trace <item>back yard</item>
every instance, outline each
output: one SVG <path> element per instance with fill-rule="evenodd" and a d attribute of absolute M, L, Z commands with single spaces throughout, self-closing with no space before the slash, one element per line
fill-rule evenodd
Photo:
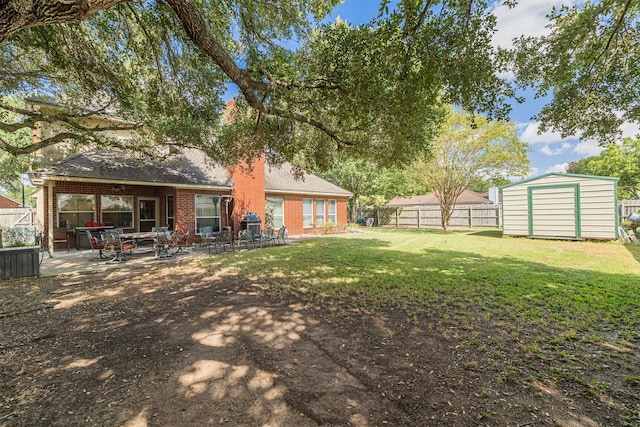
<path fill-rule="evenodd" d="M 305 426 L 328 425 L 379 426 L 615 426 L 640 425 L 640 247 L 609 243 L 551 241 L 502 238 L 497 231 L 369 230 L 348 235 L 298 241 L 290 245 L 204 257 L 145 268 L 126 267 L 99 274 L 0 282 L 0 426 L 124 425 L 129 426 L 234 425 Z"/>

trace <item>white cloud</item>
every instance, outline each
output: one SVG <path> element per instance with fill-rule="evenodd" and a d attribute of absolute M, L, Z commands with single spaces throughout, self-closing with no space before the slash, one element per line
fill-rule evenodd
<path fill-rule="evenodd" d="M 566 163 L 562 163 L 554 165 L 548 168 L 544 173 L 558 172 L 562 173 L 566 172 L 566 169 L 568 165 L 568 163 L 564 162 Z"/>
<path fill-rule="evenodd" d="M 547 16 L 551 11 L 554 6 L 559 6 L 563 4 L 575 4 L 577 1 L 559 0 L 529 0 L 519 2 L 515 7 L 511 8 L 505 6 L 501 3 L 495 8 L 493 12 L 497 20 L 497 30 L 492 41 L 494 45 L 506 48 L 511 48 L 513 39 L 522 35 L 533 36 L 540 36 L 548 34 L 549 30 L 546 26 L 549 22 Z"/>
<path fill-rule="evenodd" d="M 535 167 L 531 167 L 529 173 L 526 177 L 527 178 L 534 177 L 538 175 L 539 175 L 539 168 Z"/>
<path fill-rule="evenodd" d="M 549 144 L 567 141 L 576 138 L 564 138 L 557 132 L 546 131 L 546 132 L 540 134 L 538 133 L 539 127 L 539 122 L 529 122 L 527 123 L 520 123 L 515 126 L 520 130 L 520 139 L 530 144 Z"/>
<path fill-rule="evenodd" d="M 548 156 L 556 156 L 562 154 L 566 152 L 574 146 L 570 143 L 566 142 L 562 142 L 559 147 L 552 147 L 552 144 L 545 144 L 540 150 L 540 152 Z"/>
<path fill-rule="evenodd" d="M 586 157 L 600 154 L 604 147 L 599 146 L 595 140 L 585 140 L 581 141 L 574 147 L 573 152 L 583 157 Z"/>

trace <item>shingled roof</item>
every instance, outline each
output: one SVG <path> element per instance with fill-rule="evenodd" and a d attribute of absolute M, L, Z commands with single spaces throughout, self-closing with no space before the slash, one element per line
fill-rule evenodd
<path fill-rule="evenodd" d="M 275 166 L 265 165 L 265 191 L 270 192 L 275 192 L 305 194 L 317 194 L 347 196 L 353 196 L 351 193 L 313 174 L 304 174 L 301 178 L 296 178 L 294 173 L 293 166 L 287 162 L 280 166 Z"/>
<path fill-rule="evenodd" d="M 110 150 L 101 150 L 89 151 L 69 157 L 56 164 L 30 172 L 31 180 L 44 179 L 61 179 L 116 183 L 120 182 L 133 183 L 141 185 L 157 185 L 225 189 L 232 190 L 232 180 L 225 167 L 215 164 L 200 150 L 182 150 L 182 154 L 167 162 L 144 159 L 135 159 L 122 152 Z M 351 196 L 351 193 L 313 174 L 306 174 L 301 178 L 296 178 L 291 164 L 285 163 L 280 166 L 265 166 L 265 191 L 275 193 L 319 194 L 347 196 Z"/>
<path fill-rule="evenodd" d="M 30 175 L 35 178 L 48 179 L 78 179 L 96 181 L 123 182 L 160 185 L 231 188 L 231 180 L 223 167 L 210 164 L 194 155 L 181 155 L 167 162 L 145 159 L 135 159 L 122 152 L 109 150 L 97 150 L 82 153 L 69 157 L 56 164 L 35 171 Z"/>
<path fill-rule="evenodd" d="M 386 205 L 390 207 L 413 206 L 432 205 L 438 205 L 439 203 L 437 197 L 433 192 L 428 194 L 409 197 L 397 197 L 392 200 Z M 463 191 L 456 201 L 456 204 L 475 204 L 492 203 L 489 199 L 478 193 L 468 189 Z"/>

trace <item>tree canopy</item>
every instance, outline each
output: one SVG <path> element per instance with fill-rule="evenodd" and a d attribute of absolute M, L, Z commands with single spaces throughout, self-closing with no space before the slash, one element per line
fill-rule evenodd
<path fill-rule="evenodd" d="M 522 37 L 517 44 L 516 66 L 518 82 L 524 86 L 531 85 L 535 88 L 539 97 L 551 97 L 550 101 L 536 117 L 541 121 L 540 131 L 552 130 L 560 132 L 564 136 L 579 135 L 583 138 L 593 138 L 604 144 L 619 140 L 622 124 L 626 122 L 640 123 L 640 107 L 637 101 L 640 97 L 640 81 L 637 77 L 640 71 L 640 2 L 633 0 L 602 0 L 581 2 L 576 5 L 554 8 L 550 16 L 551 22 L 549 34 L 541 37 Z"/>
<path fill-rule="evenodd" d="M 599 155 L 587 157 L 576 162 L 571 162 L 567 168 L 568 173 L 582 174 L 617 177 L 619 178 L 618 187 L 618 195 L 620 199 L 635 199 L 640 198 L 640 140 L 636 139 L 626 138 L 620 143 L 609 144 L 605 148 Z"/>
<path fill-rule="evenodd" d="M 460 111 L 451 111 L 442 132 L 432 143 L 431 156 L 418 162 L 413 169 L 416 181 L 423 182 L 425 186 L 435 193 L 440 206 L 442 217 L 442 227 L 446 231 L 457 199 L 469 186 L 480 181 L 492 182 L 496 181 L 501 182 L 508 177 L 523 177 L 529 172 L 528 145 L 519 139 L 514 124 L 503 120 L 492 121 L 482 116 Z"/>
<path fill-rule="evenodd" d="M 383 0 L 379 16 L 367 24 L 355 26 L 343 21 L 321 22 L 339 1 L 335 0 L 234 0 L 226 2 L 183 0 L 128 2 L 122 0 L 10 0 L 0 3 L 0 95 L 42 96 L 55 98 L 56 109 L 34 111 L 0 103 L 0 109 L 24 116 L 22 124 L 0 122 L 0 129 L 10 133 L 37 123 L 63 123 L 63 130 L 33 146 L 17 146 L 5 138 L 0 139 L 0 149 L 12 155 L 27 154 L 65 139 L 155 153 L 154 144 L 201 147 L 220 163 L 268 150 L 275 158 L 315 167 L 325 165 L 337 153 L 390 162 L 405 162 L 427 149 L 449 103 L 496 117 L 507 117 L 512 87 L 495 72 L 506 69 L 507 57 L 490 45 L 496 22 L 487 0 L 400 0 L 393 8 Z M 88 128 L 83 119 L 90 114 L 102 115 L 116 111 L 122 122 L 116 127 L 136 129 L 143 137 L 119 142 L 108 138 L 105 129 Z M 220 119 L 227 85 L 238 88 L 236 119 L 224 127 Z"/>

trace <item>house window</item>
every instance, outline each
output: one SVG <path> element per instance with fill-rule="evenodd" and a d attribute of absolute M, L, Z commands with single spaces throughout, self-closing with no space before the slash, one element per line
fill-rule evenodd
<path fill-rule="evenodd" d="M 271 224 L 272 228 L 277 229 L 281 228 L 284 224 L 284 202 L 283 198 L 279 198 L 267 197 L 267 216 L 271 216 Z"/>
<path fill-rule="evenodd" d="M 206 229 L 212 232 L 218 232 L 221 230 L 220 226 L 221 222 L 220 207 L 220 196 L 204 195 L 196 195 L 195 208 L 196 206 L 196 230 Z"/>
<path fill-rule="evenodd" d="M 331 223 L 337 223 L 337 205 L 336 200 L 328 200 L 328 222 Z"/>
<path fill-rule="evenodd" d="M 313 199 L 303 199 L 303 228 L 308 228 L 312 227 L 313 219 Z"/>
<path fill-rule="evenodd" d="M 58 214 L 57 223 L 59 227 L 65 227 L 68 229 L 84 226 L 89 222 L 95 221 L 96 203 L 96 197 L 93 195 L 79 194 L 58 194 L 57 199 L 57 212 Z"/>
<path fill-rule="evenodd" d="M 317 199 L 315 200 L 316 206 L 315 221 L 316 225 L 321 227 L 324 225 L 325 219 L 325 200 L 323 199 Z"/>
<path fill-rule="evenodd" d="M 174 223 L 175 225 L 174 216 L 174 196 L 170 194 L 167 198 L 166 207 L 167 205 L 167 223 L 168 227 L 170 230 L 174 230 Z"/>
<path fill-rule="evenodd" d="M 114 225 L 117 228 L 133 228 L 134 196 L 129 196 L 101 195 L 101 221 L 106 224 Z"/>

